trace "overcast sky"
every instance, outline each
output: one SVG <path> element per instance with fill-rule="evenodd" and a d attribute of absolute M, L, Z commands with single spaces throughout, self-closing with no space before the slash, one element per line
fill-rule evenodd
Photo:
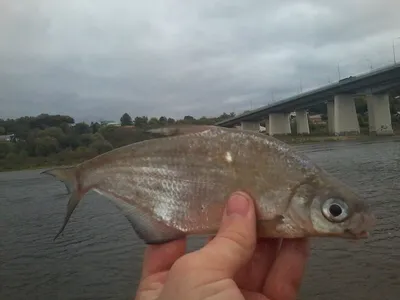
<path fill-rule="evenodd" d="M 303 91 L 338 80 L 338 63 L 342 78 L 388 64 L 393 63 L 392 40 L 400 36 L 400 1 L 394 0 L 277 1 L 265 0 L 162 0 L 142 1 L 120 0 L 73 0 L 65 1 L 43 0 L 0 0 L 0 117 L 15 117 L 45 113 L 69 114 L 77 120 L 118 120 L 125 111 L 133 117 L 137 115 L 182 117 L 186 115 L 211 116 L 233 111 L 237 113 L 298 93 L 301 85 Z M 397 57 L 400 62 L 400 38 L 395 42 Z"/>

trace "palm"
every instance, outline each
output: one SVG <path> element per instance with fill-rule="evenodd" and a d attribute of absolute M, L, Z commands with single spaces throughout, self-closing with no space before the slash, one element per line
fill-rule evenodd
<path fill-rule="evenodd" d="M 214 282 L 212 277 L 217 276 L 213 271 L 196 270 L 196 265 L 201 266 L 201 262 L 194 265 L 190 260 L 181 259 L 178 263 L 173 266 L 172 274 L 168 276 L 169 271 L 178 257 L 182 256 L 184 249 L 184 244 L 179 245 L 175 243 L 165 246 L 170 248 L 162 250 L 162 259 L 160 253 L 152 253 L 152 259 L 148 256 L 144 266 L 148 274 L 144 273 L 142 280 L 137 296 L 136 300 L 150 300 L 157 299 L 163 290 L 163 295 L 168 293 L 164 285 L 168 277 L 177 277 L 168 280 L 183 282 L 193 273 L 199 281 L 210 282 L 204 287 L 213 290 L 218 289 L 222 290 L 220 299 L 240 300 L 244 299 L 249 300 L 266 300 L 270 299 L 289 300 L 296 299 L 296 295 L 299 287 L 302 275 L 304 263 L 307 256 L 308 243 L 300 242 L 298 249 L 285 247 L 284 246 L 278 251 L 280 244 L 279 240 L 264 240 L 258 242 L 251 260 L 244 266 L 239 271 L 232 279 L 227 278 L 223 280 L 217 278 Z M 191 265 L 184 265 L 187 260 Z M 156 270 L 162 270 L 158 272 L 153 272 Z"/>

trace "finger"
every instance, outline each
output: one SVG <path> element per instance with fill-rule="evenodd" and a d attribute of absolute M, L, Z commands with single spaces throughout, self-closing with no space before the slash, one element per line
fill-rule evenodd
<path fill-rule="evenodd" d="M 157 273 L 168 271 L 177 259 L 184 255 L 186 250 L 186 242 L 185 238 L 180 240 L 176 240 L 168 243 L 157 245 L 149 245 L 145 251 L 143 264 L 142 271 L 142 279 Z"/>
<path fill-rule="evenodd" d="M 206 245 L 211 241 L 212 241 L 215 236 L 210 236 L 206 238 L 204 245 Z"/>
<path fill-rule="evenodd" d="M 260 239 L 257 244 L 256 248 L 252 257 L 249 262 L 238 271 L 234 278 L 237 285 L 241 288 L 251 291 L 257 292 L 261 292 L 266 277 L 270 269 L 276 258 L 277 253 L 280 245 L 280 239 L 274 239 Z"/>
<path fill-rule="evenodd" d="M 245 300 L 269 300 L 271 299 L 266 299 L 268 298 L 264 295 L 263 294 L 252 291 L 248 291 L 248 290 L 241 289 L 241 292 Z"/>
<path fill-rule="evenodd" d="M 310 250 L 308 239 L 284 239 L 282 242 L 281 248 L 266 280 L 263 288 L 263 292 L 269 299 L 291 300 L 295 300 L 297 297 L 304 273 L 305 267 L 309 256 Z"/>
<path fill-rule="evenodd" d="M 229 199 L 226 207 L 219 231 L 215 237 L 196 253 L 204 268 L 210 268 L 216 271 L 220 271 L 225 276 L 233 276 L 252 256 L 256 243 L 256 222 L 254 206 L 252 199 L 246 194 L 242 193 L 235 193 Z"/>

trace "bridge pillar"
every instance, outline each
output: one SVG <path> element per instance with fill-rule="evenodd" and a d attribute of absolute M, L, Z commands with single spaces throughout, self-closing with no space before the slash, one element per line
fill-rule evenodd
<path fill-rule="evenodd" d="M 389 101 L 389 95 L 387 94 L 374 95 L 368 94 L 366 97 L 368 110 L 369 128 L 369 132 L 373 134 L 380 135 L 392 135 L 393 133 L 390 110 Z"/>
<path fill-rule="evenodd" d="M 334 134 L 334 102 L 332 101 L 328 101 L 327 104 L 327 110 L 328 128 L 328 133 L 330 134 Z"/>
<path fill-rule="evenodd" d="M 273 113 L 269 114 L 269 135 L 286 134 L 290 134 L 291 132 L 290 119 L 289 121 L 290 114 L 286 113 Z"/>
<path fill-rule="evenodd" d="M 297 134 L 310 134 L 309 124 L 308 119 L 308 113 L 305 111 L 307 110 L 300 110 L 296 111 L 296 120 Z"/>
<path fill-rule="evenodd" d="M 341 135 L 358 134 L 360 133 L 360 129 L 357 116 L 353 95 L 339 94 L 341 95 L 335 95 L 334 100 L 334 131 L 335 135 Z"/>
<path fill-rule="evenodd" d="M 241 128 L 242 130 L 257 131 L 257 133 L 260 129 L 260 124 L 259 122 L 247 121 L 242 121 L 241 124 Z"/>

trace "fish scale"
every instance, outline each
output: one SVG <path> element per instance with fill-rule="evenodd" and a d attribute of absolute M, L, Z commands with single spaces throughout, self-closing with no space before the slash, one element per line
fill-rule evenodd
<path fill-rule="evenodd" d="M 72 213 L 80 201 L 89 190 L 93 190 L 111 200 L 128 219 L 138 236 L 148 244 L 163 243 L 190 235 L 215 234 L 218 230 L 227 198 L 235 191 L 242 190 L 249 194 L 254 200 L 257 218 L 257 236 L 262 237 L 272 237 L 293 238 L 309 236 L 318 237 L 366 238 L 376 219 L 364 199 L 348 186 L 316 165 L 305 156 L 296 152 L 288 145 L 272 137 L 260 133 L 213 126 L 190 126 L 168 127 L 151 131 L 164 137 L 143 141 L 112 150 L 75 166 L 55 168 L 42 172 L 54 176 L 65 183 L 71 193 L 64 223 L 56 237 L 64 230 Z"/>

